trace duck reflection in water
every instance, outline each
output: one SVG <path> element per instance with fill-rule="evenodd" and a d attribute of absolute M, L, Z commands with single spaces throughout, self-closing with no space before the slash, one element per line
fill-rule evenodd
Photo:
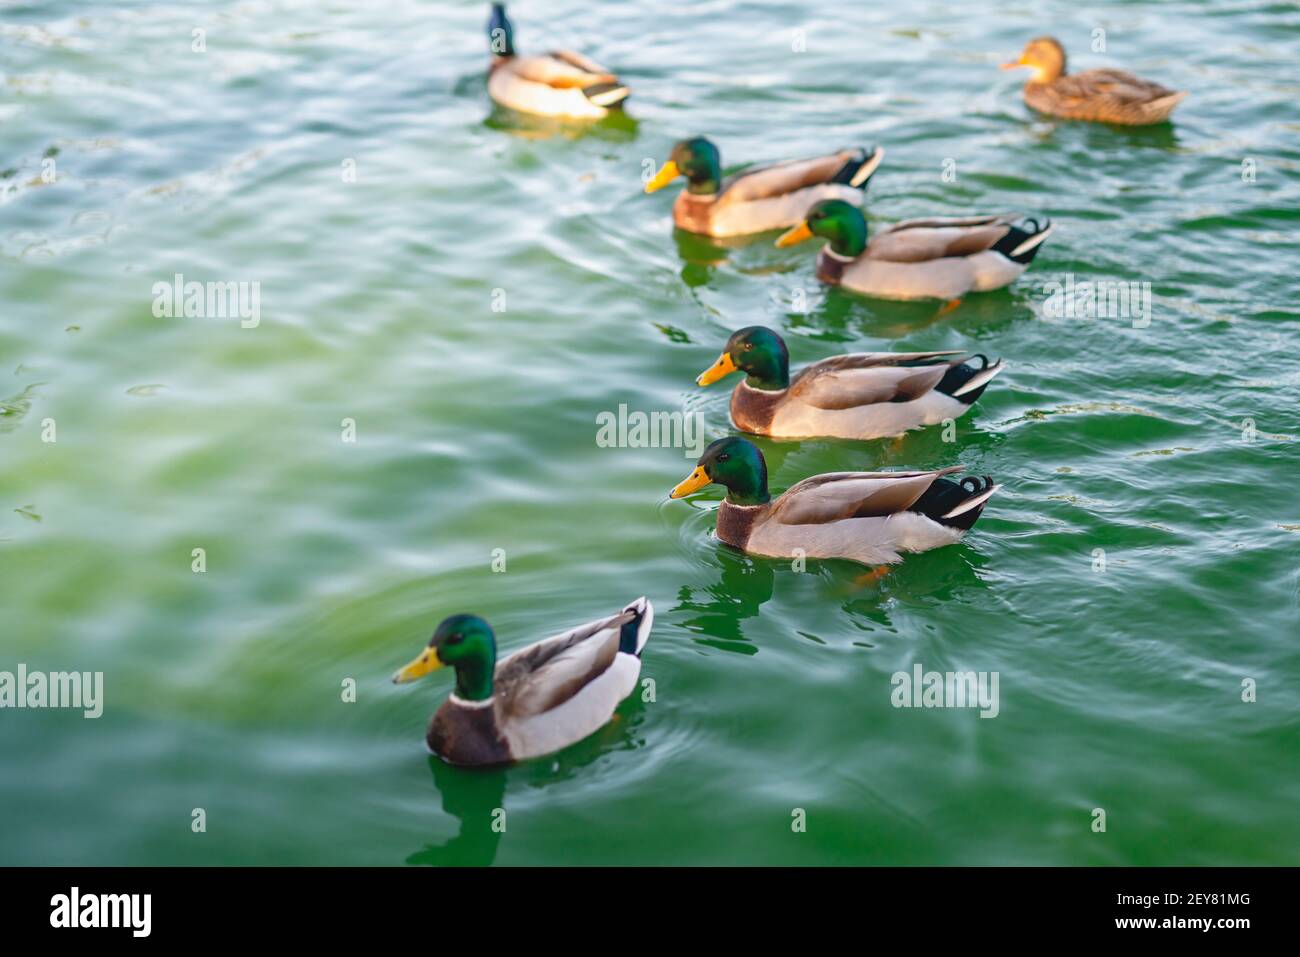
<path fill-rule="evenodd" d="M 685 627 L 705 637 L 697 638 L 697 642 L 722 650 L 754 655 L 758 649 L 742 634 L 741 621 L 759 616 L 761 606 L 773 597 L 777 561 L 749 557 L 725 546 L 720 546 L 716 556 L 722 570 L 718 582 L 701 590 L 684 584 L 679 591 L 680 603 L 672 610 L 694 612 L 694 616 L 682 622 Z M 694 600 L 698 591 L 703 591 L 702 600 Z"/>
<path fill-rule="evenodd" d="M 764 234 L 760 237 L 744 236 L 725 238 L 707 237 L 675 227 L 672 234 L 682 265 L 681 278 L 691 288 L 706 286 L 712 280 L 717 269 L 732 260 L 736 271 L 742 275 L 761 276 L 787 273 L 789 265 L 771 254 L 771 242 L 762 242 L 772 234 Z"/>
<path fill-rule="evenodd" d="M 406 858 L 406 864 L 442 867 L 485 867 L 494 864 L 502 836 L 508 831 L 504 797 L 509 775 L 514 775 L 516 787 L 522 782 L 531 789 L 570 779 L 612 752 L 637 750 L 647 743 L 639 730 L 645 718 L 645 707 L 639 690 L 620 706 L 609 723 L 587 738 L 554 754 L 515 765 L 486 768 L 464 768 L 451 765 L 432 754 L 428 759 L 443 811 L 459 821 L 459 831 L 443 844 L 426 846 Z"/>
<path fill-rule="evenodd" d="M 407 857 L 406 864 L 437 866 L 488 866 L 494 862 L 505 824 L 504 802 L 507 774 L 506 767 L 483 769 L 457 768 L 434 756 L 429 756 L 435 787 L 441 795 L 442 810 L 460 821 L 458 833 L 442 845 L 429 845 Z"/>
<path fill-rule="evenodd" d="M 484 121 L 486 127 L 524 139 L 541 141 L 554 138 L 577 140 L 588 137 L 614 143 L 629 143 L 636 139 L 640 125 L 635 119 L 621 112 L 615 113 L 597 122 L 575 122 L 549 117 L 535 116 L 522 113 L 494 104 Z"/>

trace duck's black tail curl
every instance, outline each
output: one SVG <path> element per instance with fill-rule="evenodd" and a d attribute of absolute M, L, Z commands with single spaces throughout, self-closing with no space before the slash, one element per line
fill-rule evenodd
<path fill-rule="evenodd" d="M 884 149 L 875 145 L 859 150 L 857 155 L 846 162 L 828 182 L 832 183 L 848 185 L 865 191 L 868 187 L 870 180 L 883 158 Z"/>
<path fill-rule="evenodd" d="M 1054 227 L 1050 219 L 1044 219 L 1041 225 L 1035 217 L 1026 217 L 1017 224 L 1009 227 L 1008 233 L 993 246 L 994 250 L 1014 261 L 1026 265 L 1031 262 Z"/>
<path fill-rule="evenodd" d="M 610 109 L 622 106 L 630 94 L 629 88 L 617 82 L 606 82 L 591 85 L 583 88 L 584 95 L 594 104 Z"/>
<path fill-rule="evenodd" d="M 623 613 L 633 616 L 621 625 L 620 634 L 619 651 L 639 657 L 648 638 L 654 615 L 653 607 L 645 597 L 641 597 L 624 608 Z"/>
<path fill-rule="evenodd" d="M 938 478 L 930 487 L 909 509 L 923 514 L 934 521 L 947 526 L 967 530 L 975 524 L 988 500 L 999 488 L 989 476 L 968 476 L 956 482 L 946 478 Z"/>
<path fill-rule="evenodd" d="M 962 362 L 953 364 L 935 387 L 937 391 L 959 400 L 968 405 L 973 404 L 983 393 L 989 382 L 1003 370 L 1003 363 L 1001 359 L 991 363 L 987 356 L 979 353 Z M 980 365 L 974 364 L 977 359 Z"/>

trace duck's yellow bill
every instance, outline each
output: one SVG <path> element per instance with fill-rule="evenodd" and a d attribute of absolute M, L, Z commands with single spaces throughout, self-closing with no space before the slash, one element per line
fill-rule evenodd
<path fill-rule="evenodd" d="M 663 165 L 651 180 L 645 184 L 645 193 L 652 193 L 666 186 L 682 174 L 674 161 L 668 160 Z"/>
<path fill-rule="evenodd" d="M 422 654 L 395 673 L 392 680 L 396 684 L 408 683 L 442 667 L 444 664 L 433 647 L 427 647 Z"/>
<path fill-rule="evenodd" d="M 676 499 L 692 493 L 710 484 L 711 480 L 703 468 L 698 465 L 689 476 L 673 488 L 670 494 L 670 498 Z"/>
<path fill-rule="evenodd" d="M 807 223 L 803 222 L 789 230 L 778 238 L 775 243 L 776 247 L 783 248 L 792 246 L 812 238 L 813 234 Z"/>
<path fill-rule="evenodd" d="M 729 353 L 724 351 L 719 357 L 716 362 L 697 377 L 696 381 L 699 386 L 707 386 L 723 378 L 732 372 L 736 371 L 737 367 Z"/>

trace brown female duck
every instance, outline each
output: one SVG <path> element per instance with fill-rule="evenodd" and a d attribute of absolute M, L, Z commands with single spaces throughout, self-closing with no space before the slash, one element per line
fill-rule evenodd
<path fill-rule="evenodd" d="M 1140 78 L 1121 70 L 1095 69 L 1073 74 L 1066 73 L 1066 52 L 1055 38 L 1045 36 L 1030 40 L 1017 60 L 1002 64 L 1003 69 L 1026 67 L 1034 71 L 1024 89 L 1025 103 L 1037 111 L 1066 119 L 1138 126 L 1164 122 L 1186 94 Z"/>

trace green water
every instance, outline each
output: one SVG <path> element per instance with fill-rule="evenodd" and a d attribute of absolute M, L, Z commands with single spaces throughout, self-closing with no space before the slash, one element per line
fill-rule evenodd
<path fill-rule="evenodd" d="M 1297 482 L 1300 9 L 1266 2 L 915 4 L 887 9 L 716 0 L 686 6 L 513 3 L 520 47 L 575 46 L 617 67 L 634 89 L 627 122 L 568 132 L 493 114 L 484 90 L 486 4 L 289 2 L 0 4 L 0 669 L 103 671 L 105 713 L 0 710 L 0 863 L 1296 864 L 1300 837 L 1300 513 Z M 731 329 L 762 322 L 784 331 L 797 364 L 851 349 L 966 349 L 1010 363 L 948 443 L 937 428 L 896 441 L 764 443 L 775 490 L 822 470 L 965 466 L 1005 484 L 966 542 L 908 560 L 874 585 L 849 563 L 810 563 L 806 571 L 725 551 L 710 538 L 719 488 L 682 503 L 665 498 L 692 463 L 680 449 L 598 447 L 595 417 L 616 409 L 700 412 L 708 439 L 727 432 L 726 387 L 693 387 Z M 669 191 L 643 196 L 640 177 L 683 134 L 715 136 L 727 165 L 880 142 L 889 152 L 871 191 L 871 220 L 1022 209 L 1060 224 L 1024 279 L 939 317 L 933 304 L 890 304 L 820 288 L 811 245 L 777 251 L 768 240 L 724 250 L 672 236 Z M 448 769 L 423 752 L 423 728 L 451 676 L 396 689 L 388 681 L 448 612 L 475 610 L 493 622 L 505 650 L 612 611 L 644 593 L 658 609 L 642 675 L 655 679 L 655 701 L 629 700 L 613 725 L 556 756 L 489 773 Z M 1171 126 L 1135 131 L 1049 122 L 1028 112 L 1000 62 L 1049 29 L 1086 65 L 1124 66 L 1191 93 Z M 1000 714 L 892 708 L 890 675 L 914 666 L 999 672 Z M 1046 280 L 1150 282 L 1151 322 L 1045 318 Z M 260 283 L 261 323 L 153 315 L 154 283 L 187 280 Z M 1089 52 L 1095 28 L 1106 29 L 1107 54 Z"/>

